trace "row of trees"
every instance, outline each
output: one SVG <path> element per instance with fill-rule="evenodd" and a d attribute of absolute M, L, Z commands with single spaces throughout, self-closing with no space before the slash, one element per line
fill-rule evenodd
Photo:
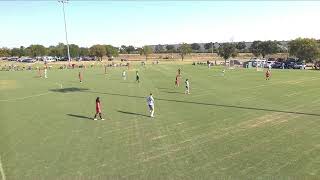
<path fill-rule="evenodd" d="M 54 46 L 50 46 L 47 48 L 42 45 L 30 45 L 30 46 L 26 48 L 22 46 L 19 47 L 21 48 L 14 48 L 10 49 L 6 48 L 1 48 L 0 51 L 0 57 L 14 56 L 18 57 L 27 56 L 34 57 L 43 56 L 47 56 L 66 57 L 67 55 L 67 46 L 62 43 L 57 44 L 59 45 Z M 75 58 L 81 56 L 96 56 L 102 58 L 103 56 L 107 56 L 109 57 L 114 56 L 114 57 L 118 56 L 119 52 L 118 48 L 114 47 L 110 45 L 94 45 L 89 48 L 83 47 L 78 47 L 80 46 L 74 44 L 70 44 L 69 46 L 70 54 L 71 58 Z"/>
<path fill-rule="evenodd" d="M 289 54 L 291 56 L 298 58 L 301 62 L 317 64 L 320 60 L 320 42 L 315 39 L 305 38 L 298 38 L 294 40 L 293 40 L 288 43 L 288 47 L 286 50 Z M 250 52 L 256 57 L 260 57 L 262 56 L 264 58 L 268 55 L 274 54 L 279 52 L 280 51 L 281 51 L 280 47 L 278 43 L 274 41 L 254 41 L 251 46 L 250 48 Z M 225 59 L 225 61 L 231 57 L 236 57 L 239 51 L 237 44 L 229 43 L 224 43 L 219 46 L 218 51 L 218 55 L 223 58 Z"/>
<path fill-rule="evenodd" d="M 288 42 L 288 48 L 282 47 L 278 41 L 254 41 L 248 49 L 244 42 L 232 43 L 221 43 L 217 49 L 214 45 L 216 43 L 205 43 L 204 48 L 210 52 L 215 52 L 220 56 L 226 60 L 232 57 L 236 57 L 239 52 L 243 52 L 246 48 L 256 57 L 262 56 L 264 58 L 268 55 L 275 54 L 281 52 L 286 52 L 293 56 L 305 61 L 310 62 L 316 60 L 320 55 L 319 41 L 307 38 L 299 38 Z M 150 54 L 155 53 L 167 52 L 168 53 L 179 53 L 183 61 L 185 56 L 201 48 L 199 44 L 195 43 L 191 44 L 183 43 L 177 48 L 173 45 L 158 45 L 153 48 L 150 46 L 144 46 L 141 48 L 136 48 L 132 46 L 122 46 L 119 48 L 108 45 L 94 45 L 89 48 L 83 47 L 73 44 L 69 44 L 70 56 L 73 58 L 81 56 L 94 56 L 98 57 L 102 60 L 102 56 L 117 57 L 121 53 L 126 53 L 130 54 L 134 53 L 138 53 L 145 56 L 147 61 Z M 34 57 L 47 55 L 52 56 L 63 57 L 67 55 L 67 45 L 60 43 L 55 46 L 50 46 L 47 48 L 41 45 L 31 45 L 26 48 L 22 46 L 19 48 L 11 48 L 13 49 L 3 48 L 0 49 L 0 57 L 11 56 L 27 56 Z"/>
<path fill-rule="evenodd" d="M 88 56 L 92 55 L 100 57 L 103 54 L 109 56 L 117 56 L 119 53 L 124 54 L 141 54 L 143 50 L 147 47 L 145 46 L 141 48 L 136 48 L 132 45 L 128 46 L 123 45 L 119 48 L 108 45 L 95 45 L 89 48 L 84 47 L 80 47 L 74 43 L 69 45 L 70 52 L 70 56 L 73 58 L 81 56 Z M 17 57 L 25 56 L 29 56 L 33 57 L 46 55 L 49 56 L 56 56 L 60 57 L 62 56 L 66 56 L 67 52 L 67 46 L 62 43 L 57 44 L 59 45 L 46 47 L 37 44 L 26 47 L 21 46 L 18 48 L 7 49 L 5 48 L 0 49 L 0 56 L 19 56 Z M 178 53 L 182 50 L 180 46 L 185 46 L 187 44 L 182 44 L 177 48 L 173 45 L 161 45 L 159 44 L 152 48 L 148 46 L 152 51 L 152 53 Z M 218 51 L 215 45 L 216 43 L 205 43 L 204 46 L 205 52 L 213 52 L 217 53 Z M 239 52 L 245 52 L 245 50 L 250 50 L 246 46 L 245 42 L 240 42 L 235 44 L 235 45 Z M 191 52 L 204 52 L 200 51 L 201 47 L 199 43 L 190 43 Z M 254 48 L 259 43 L 262 41 L 255 41 L 253 44 Z M 182 47 L 183 50 L 186 47 Z M 253 47 L 253 52 L 255 52 L 254 49 Z M 274 42 L 275 45 L 277 42 Z"/>

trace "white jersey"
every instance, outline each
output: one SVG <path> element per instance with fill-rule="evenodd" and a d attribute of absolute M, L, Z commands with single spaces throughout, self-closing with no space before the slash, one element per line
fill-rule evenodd
<path fill-rule="evenodd" d="M 189 88 L 189 81 L 185 81 L 186 87 Z"/>
<path fill-rule="evenodd" d="M 153 106 L 154 106 L 154 98 L 152 96 L 148 96 L 147 99 L 147 101 L 148 105 Z"/>

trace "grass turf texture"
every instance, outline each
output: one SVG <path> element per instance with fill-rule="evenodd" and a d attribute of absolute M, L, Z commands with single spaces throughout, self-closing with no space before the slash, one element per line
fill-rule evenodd
<path fill-rule="evenodd" d="M 106 76 L 103 68 L 91 68 L 84 70 L 84 83 L 80 84 L 77 79 L 79 70 L 48 70 L 48 79 L 35 78 L 37 71 L 0 72 L 0 145 L 0 154 L 3 168 L 7 179 L 20 179 L 97 178 L 102 177 L 114 179 L 121 178 L 144 179 L 192 179 L 220 177 L 238 178 L 259 177 L 319 177 L 320 173 L 319 110 L 320 100 L 318 95 L 320 76 L 319 72 L 313 71 L 273 70 L 271 81 L 264 80 L 264 73 L 251 70 L 227 70 L 224 77 L 220 76 L 221 69 L 187 65 L 147 65 L 146 69 L 138 66 L 141 82 L 138 86 L 135 82 L 135 70 L 129 71 L 128 80 L 123 82 L 121 75 L 123 68 L 109 68 Z M 174 80 L 178 67 L 182 67 L 182 77 L 190 79 L 191 95 L 184 95 L 184 80 L 179 88 L 174 88 Z M 155 96 L 155 119 L 149 118 L 145 98 L 151 91 Z M 98 95 L 101 99 L 104 121 L 95 121 L 91 120 L 95 112 L 95 99 Z"/>

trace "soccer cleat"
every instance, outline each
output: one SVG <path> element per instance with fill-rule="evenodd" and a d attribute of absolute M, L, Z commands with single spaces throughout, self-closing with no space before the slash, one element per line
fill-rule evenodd
<path fill-rule="evenodd" d="M 92 119 L 95 120 L 97 120 L 97 118 Z"/>
<path fill-rule="evenodd" d="M 101 120 L 106 120 L 102 118 Z"/>

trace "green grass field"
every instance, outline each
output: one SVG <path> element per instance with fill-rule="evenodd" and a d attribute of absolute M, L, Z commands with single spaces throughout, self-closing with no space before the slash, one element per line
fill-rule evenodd
<path fill-rule="evenodd" d="M 220 76 L 221 68 L 208 69 L 204 66 L 178 65 L 149 65 L 145 68 L 138 66 L 142 82 L 138 85 L 134 82 L 135 70 L 130 71 L 127 82 L 121 79 L 122 68 L 108 68 L 108 75 L 104 75 L 103 68 L 89 68 L 84 71 L 84 83 L 78 83 L 78 70 L 48 70 L 48 79 L 36 78 L 36 71 L 0 72 L 0 154 L 2 170 L 7 179 L 107 179 L 197 179 L 234 178 L 239 179 L 276 177 L 281 178 L 295 177 L 300 178 L 320 178 L 320 100 L 319 96 L 320 86 L 320 74 L 316 71 L 286 70 L 273 70 L 271 81 L 264 80 L 264 73 L 243 69 L 227 70 L 224 77 Z M 181 87 L 174 88 L 174 80 L 178 67 L 182 67 L 182 77 L 190 79 L 191 95 L 185 95 L 183 81 Z M 155 119 L 149 119 L 145 97 L 151 92 L 155 95 Z M 95 99 L 98 95 L 101 100 L 105 121 L 95 121 L 91 120 L 95 112 Z"/>

